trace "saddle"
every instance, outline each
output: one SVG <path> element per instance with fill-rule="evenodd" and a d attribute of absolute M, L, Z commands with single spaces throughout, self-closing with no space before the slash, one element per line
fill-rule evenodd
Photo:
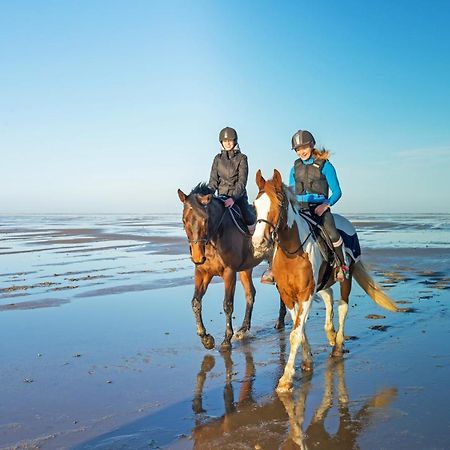
<path fill-rule="evenodd" d="M 301 209 L 299 213 L 307 222 L 310 228 L 313 237 L 317 243 L 320 251 L 323 258 L 329 265 L 333 267 L 337 267 L 341 265 L 341 263 L 335 252 L 333 244 L 326 230 L 321 224 L 320 217 L 314 214 L 308 209 Z M 341 230 L 337 229 L 337 230 L 344 240 L 344 237 Z M 345 242 L 344 247 L 345 249 Z"/>
<path fill-rule="evenodd" d="M 248 227 L 243 218 L 243 216 L 240 208 L 236 203 L 230 208 L 228 208 L 229 211 L 235 226 L 244 234 L 249 236 Z M 223 203 L 230 197 L 224 196 L 218 196 L 215 198 L 217 198 Z"/>

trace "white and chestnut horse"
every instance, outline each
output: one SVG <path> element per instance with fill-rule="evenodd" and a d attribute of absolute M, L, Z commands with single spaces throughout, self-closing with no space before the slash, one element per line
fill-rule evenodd
<path fill-rule="evenodd" d="M 290 336 L 290 349 L 289 358 L 277 387 L 277 392 L 291 391 L 293 377 L 295 372 L 294 365 L 298 347 L 302 345 L 303 360 L 302 370 L 312 370 L 312 357 L 309 344 L 305 332 L 305 325 L 314 295 L 319 292 L 325 303 L 326 309 L 325 328 L 329 342 L 333 347 L 331 356 L 342 356 L 344 344 L 344 327 L 353 276 L 368 295 L 380 306 L 390 311 L 403 311 L 377 285 L 359 260 L 352 260 L 350 264 L 349 278 L 340 283 L 340 298 L 338 307 L 339 317 L 339 326 L 336 334 L 333 325 L 333 300 L 331 286 L 335 283 L 334 270 L 327 270 L 331 264 L 322 255 L 310 223 L 299 212 L 299 206 L 292 190 L 283 184 L 280 173 L 275 169 L 272 180 L 265 181 L 259 169 L 255 177 L 259 192 L 255 202 L 257 221 L 255 232 L 252 239 L 255 257 L 267 254 L 273 247 L 272 269 L 281 300 L 289 311 L 293 321 L 293 327 Z M 347 233 L 353 234 L 357 240 L 356 232 L 350 222 L 342 217 L 335 215 L 337 225 L 344 223 Z"/>

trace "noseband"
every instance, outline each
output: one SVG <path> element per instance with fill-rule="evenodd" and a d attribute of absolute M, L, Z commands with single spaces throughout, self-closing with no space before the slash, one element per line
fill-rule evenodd
<path fill-rule="evenodd" d="M 272 242 L 278 241 L 278 231 L 280 226 L 281 220 L 281 213 L 277 224 L 278 225 L 275 225 L 271 222 L 265 219 L 257 219 L 256 224 L 260 223 L 261 222 L 268 224 L 272 229 L 272 231 L 270 233 L 270 237 Z"/>

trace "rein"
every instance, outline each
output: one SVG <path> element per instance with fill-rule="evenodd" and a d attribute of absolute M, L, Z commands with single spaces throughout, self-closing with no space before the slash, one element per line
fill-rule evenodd
<path fill-rule="evenodd" d="M 215 228 L 213 233 L 209 234 L 209 232 L 206 238 L 205 238 L 193 240 L 188 239 L 189 243 L 194 244 L 203 243 L 206 245 L 215 237 L 226 213 L 227 209 L 226 207 L 224 211 L 222 214 L 218 223 Z"/>
<path fill-rule="evenodd" d="M 311 235 L 313 235 L 315 230 L 317 226 L 317 222 L 313 227 L 307 219 L 306 221 L 310 230 L 310 231 L 306 238 L 302 241 L 300 243 L 298 247 L 295 251 L 290 251 L 282 245 L 279 236 L 279 232 L 281 225 L 282 214 L 280 212 L 277 224 L 275 225 L 271 222 L 265 219 L 258 219 L 255 224 L 262 222 L 268 224 L 272 229 L 270 234 L 271 240 L 275 243 L 281 248 L 283 252 L 289 255 L 294 255 L 303 249 L 304 244 L 305 244 Z M 284 211 L 285 205 L 284 197 L 281 206 L 282 211 Z M 304 215 L 300 214 L 301 218 Z"/>

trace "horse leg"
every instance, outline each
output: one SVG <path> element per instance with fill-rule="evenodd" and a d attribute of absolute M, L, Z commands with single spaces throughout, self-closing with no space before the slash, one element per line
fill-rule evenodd
<path fill-rule="evenodd" d="M 202 299 L 211 280 L 212 276 L 208 273 L 196 268 L 194 276 L 194 282 L 195 286 L 194 295 L 192 301 L 192 307 L 196 321 L 197 333 L 201 339 L 202 343 L 206 349 L 213 349 L 215 344 L 214 339 L 211 335 L 207 334 L 202 318 Z"/>
<path fill-rule="evenodd" d="M 340 284 L 340 288 L 341 298 L 339 302 L 338 308 L 339 316 L 339 325 L 338 330 L 336 334 L 336 342 L 331 354 L 331 356 L 336 357 L 342 357 L 344 350 L 344 340 L 345 342 L 344 329 L 345 321 L 348 310 L 348 305 L 352 279 L 350 277 L 341 283 Z"/>
<path fill-rule="evenodd" d="M 313 362 L 312 355 L 308 339 L 307 338 L 304 328 L 303 327 L 302 346 L 302 363 L 301 367 L 302 371 L 309 372 L 313 370 Z"/>
<path fill-rule="evenodd" d="M 276 329 L 281 330 L 285 328 L 285 318 L 287 310 L 285 305 L 281 298 L 280 299 L 279 314 L 278 318 L 274 327 Z"/>
<path fill-rule="evenodd" d="M 320 291 L 320 295 L 324 302 L 326 310 L 325 323 L 324 329 L 330 346 L 334 346 L 336 342 L 336 333 L 334 329 L 333 320 L 334 315 L 333 306 L 333 292 L 331 288 Z"/>
<path fill-rule="evenodd" d="M 231 349 L 231 339 L 233 335 L 232 319 L 232 315 L 234 307 L 234 297 L 236 282 L 236 272 L 230 269 L 225 269 L 223 276 L 225 288 L 225 295 L 223 303 L 223 307 L 226 319 L 226 325 L 225 336 L 220 348 L 221 351 L 227 351 Z"/>
<path fill-rule="evenodd" d="M 285 367 L 284 372 L 278 383 L 276 390 L 279 393 L 290 391 L 292 390 L 293 383 L 293 379 L 295 372 L 294 364 L 298 348 L 305 338 L 304 329 L 305 323 L 308 316 L 312 300 L 311 298 L 304 302 L 295 302 L 293 308 L 289 310 L 293 321 L 293 328 L 290 334 L 290 342 L 291 346 L 288 361 Z M 310 355 L 306 362 L 310 362 L 312 365 L 312 359 Z M 308 343 L 305 348 L 309 348 Z"/>
<path fill-rule="evenodd" d="M 245 292 L 246 302 L 246 309 L 244 319 L 241 327 L 234 336 L 238 339 L 242 339 L 247 331 L 249 331 L 251 327 L 251 321 L 252 313 L 256 291 L 252 279 L 252 269 L 248 269 L 239 273 L 240 279 Z"/>

